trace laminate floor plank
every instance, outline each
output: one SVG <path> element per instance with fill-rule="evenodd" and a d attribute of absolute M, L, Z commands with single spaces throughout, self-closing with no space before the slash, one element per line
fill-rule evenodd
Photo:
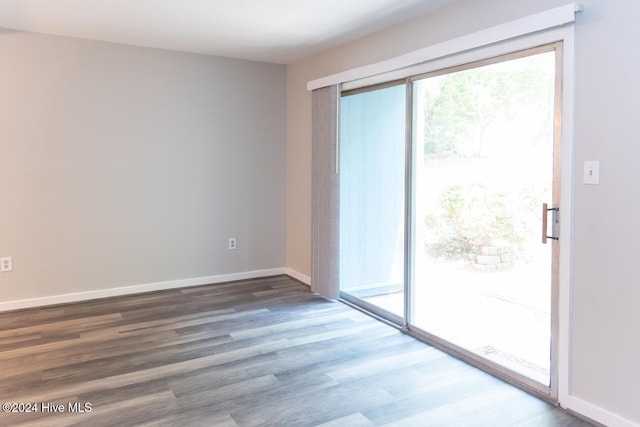
<path fill-rule="evenodd" d="M 375 424 L 365 417 L 360 413 L 355 413 L 349 415 L 332 420 L 318 425 L 318 427 L 342 427 L 346 426 L 355 427 L 375 427 Z"/>
<path fill-rule="evenodd" d="M 63 331 L 66 333 L 72 332 L 79 333 L 86 330 L 90 330 L 106 326 L 122 319 L 122 316 L 118 313 L 113 314 L 99 315 L 68 320 L 67 319 L 48 322 L 40 325 L 36 324 L 28 326 L 16 325 L 13 329 L 0 331 L 0 337 L 7 336 L 17 333 L 23 334 L 34 333 L 44 334 L 50 332 L 54 332 L 59 333 Z"/>
<path fill-rule="evenodd" d="M 462 376 L 459 380 L 440 385 L 430 385 L 424 388 L 420 387 L 411 387 L 404 396 L 400 398 L 389 391 L 390 395 L 394 396 L 394 401 L 387 405 L 361 411 L 366 417 L 378 425 L 425 425 L 426 420 L 436 420 L 443 419 L 449 422 L 453 422 L 452 415 L 442 417 L 440 412 L 433 415 L 434 411 L 445 409 L 452 405 L 457 405 L 469 398 L 486 393 L 495 387 L 487 383 L 486 379 L 476 376 Z"/>
<path fill-rule="evenodd" d="M 312 294 L 307 287 L 286 276 L 253 279 L 0 313 L 0 399 L 4 402 L 31 402 L 51 409 L 63 404 L 64 412 L 0 413 L 0 426 L 223 426 L 236 427 L 265 426 L 451 426 L 547 426 L 578 427 L 589 425 L 568 414 L 347 306 Z M 89 402 L 91 412 L 69 412 Z"/>

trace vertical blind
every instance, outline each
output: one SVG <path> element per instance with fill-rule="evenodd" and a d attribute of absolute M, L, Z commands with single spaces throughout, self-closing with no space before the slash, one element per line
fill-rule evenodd
<path fill-rule="evenodd" d="M 338 106 L 339 88 L 336 84 L 312 91 L 312 259 L 311 286 L 312 290 L 328 298 L 337 299 L 339 295 L 339 185 L 338 164 Z"/>

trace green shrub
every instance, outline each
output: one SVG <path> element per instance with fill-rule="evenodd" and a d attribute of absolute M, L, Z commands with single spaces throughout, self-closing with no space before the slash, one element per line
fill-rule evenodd
<path fill-rule="evenodd" d="M 445 258 L 474 260 L 482 247 L 489 246 L 502 247 L 516 249 L 523 243 L 526 231 L 526 225 L 523 218 L 518 218 L 520 203 L 514 203 L 518 198 L 522 199 L 521 195 L 516 196 L 503 192 L 491 192 L 484 185 L 474 184 L 463 187 L 459 185 L 448 186 L 441 196 L 439 202 L 439 215 L 427 215 L 424 219 L 424 224 L 432 239 L 428 240 L 426 249 L 433 254 Z"/>

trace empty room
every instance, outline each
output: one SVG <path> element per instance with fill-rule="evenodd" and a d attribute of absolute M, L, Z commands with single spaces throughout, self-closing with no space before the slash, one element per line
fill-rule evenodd
<path fill-rule="evenodd" d="M 633 0 L 539 0 L 217 1 L 6 0 L 0 6 L 0 426 L 113 425 L 322 426 L 640 426 L 637 386 L 640 382 L 640 317 L 639 254 L 640 181 L 634 160 L 640 156 L 637 83 L 640 3 Z"/>

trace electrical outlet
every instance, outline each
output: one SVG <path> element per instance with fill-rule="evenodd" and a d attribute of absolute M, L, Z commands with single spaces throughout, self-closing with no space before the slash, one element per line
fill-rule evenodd
<path fill-rule="evenodd" d="M 235 237 L 233 237 L 228 239 L 228 248 L 229 250 L 233 250 L 237 248 L 237 242 Z"/>
<path fill-rule="evenodd" d="M 12 257 L 8 256 L 10 257 L 4 257 L 0 258 L 0 272 L 11 272 L 12 270 Z"/>

